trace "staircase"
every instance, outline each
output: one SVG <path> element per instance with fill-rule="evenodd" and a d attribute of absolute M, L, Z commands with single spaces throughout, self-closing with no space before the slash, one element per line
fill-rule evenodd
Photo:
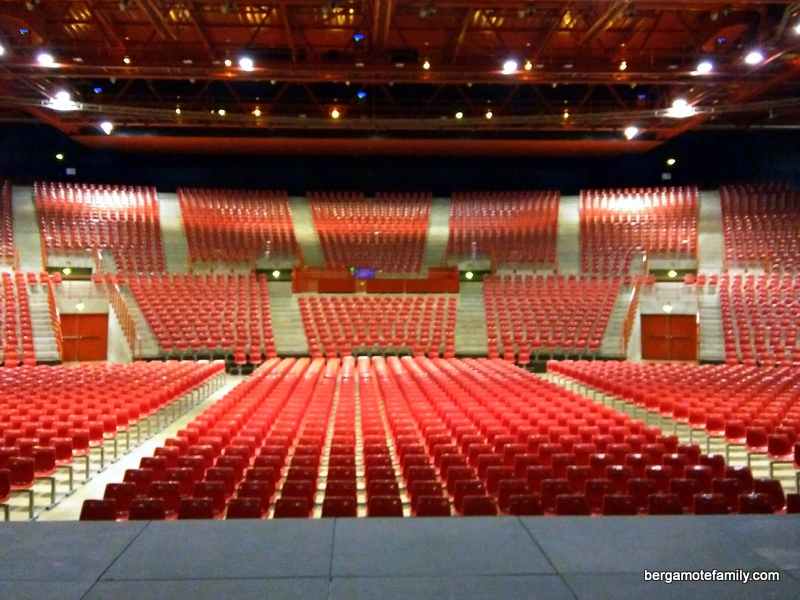
<path fill-rule="evenodd" d="M 718 191 L 706 191 L 699 194 L 698 219 L 698 268 L 700 273 L 720 273 L 723 268 L 725 249 L 720 195 Z"/>
<path fill-rule="evenodd" d="M 127 286 L 121 285 L 120 290 L 122 296 L 134 321 L 137 334 L 141 340 L 141 358 L 159 358 L 162 354 L 162 350 L 140 307 Z"/>
<path fill-rule="evenodd" d="M 160 224 L 164 255 L 165 268 L 168 273 L 187 273 L 189 264 L 188 253 L 188 247 L 183 224 L 179 201 L 176 194 L 158 193 L 158 197 Z"/>
<path fill-rule="evenodd" d="M 483 283 L 462 283 L 460 289 L 455 330 L 455 351 L 457 356 L 486 356 L 488 352 L 488 342 L 485 307 L 483 295 Z"/>
<path fill-rule="evenodd" d="M 48 302 L 47 287 L 43 285 L 27 285 L 28 300 L 30 310 L 35 356 L 37 362 L 57 362 L 61 361 L 52 324 Z"/>
<path fill-rule="evenodd" d="M 446 257 L 447 245 L 449 234 L 449 226 L 451 205 L 449 199 L 445 198 L 433 198 L 431 204 L 428 227 L 422 262 L 423 268 L 444 266 Z"/>
<path fill-rule="evenodd" d="M 302 323 L 297 297 L 292 294 L 290 282 L 269 282 L 268 286 L 270 309 L 274 339 L 277 354 L 282 357 L 289 356 L 307 356 L 309 352 L 308 343 Z"/>
<path fill-rule="evenodd" d="M 725 360 L 725 349 L 719 293 L 699 294 L 699 309 L 700 341 L 699 360 L 721 362 Z"/>
<path fill-rule="evenodd" d="M 625 358 L 622 353 L 622 342 L 624 322 L 630 304 L 631 296 L 631 288 L 622 288 L 619 293 L 615 302 L 602 339 L 599 351 L 599 356 L 603 358 L 612 358 L 614 359 Z"/>
<path fill-rule="evenodd" d="M 561 196 L 559 205 L 556 248 L 558 264 L 558 273 L 563 274 L 580 274 L 581 266 L 580 243 L 580 198 L 576 196 Z"/>
<path fill-rule="evenodd" d="M 14 245 L 18 248 L 20 256 L 19 270 L 23 272 L 34 272 L 38 273 L 43 270 L 42 261 L 42 242 L 39 227 L 39 223 L 33 196 L 32 186 L 13 186 L 12 191 L 12 204 Z"/>
<path fill-rule="evenodd" d="M 314 223 L 310 207 L 306 198 L 300 197 L 289 197 L 289 203 L 295 236 L 303 258 L 304 266 L 316 268 L 325 268 L 325 261 L 320 242 Z"/>

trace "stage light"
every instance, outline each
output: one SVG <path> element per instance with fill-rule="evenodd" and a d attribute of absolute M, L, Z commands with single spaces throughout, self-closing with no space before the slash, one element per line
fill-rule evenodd
<path fill-rule="evenodd" d="M 744 60 L 747 64 L 752 65 L 756 65 L 760 63 L 764 60 L 763 54 L 757 50 L 753 50 L 747 54 Z"/>
<path fill-rule="evenodd" d="M 93 91 L 95 94 L 99 94 L 103 91 L 101 87 L 95 87 L 94 86 Z"/>
<path fill-rule="evenodd" d="M 258 107 L 256 107 L 252 112 L 252 114 L 256 117 L 260 117 L 262 113 Z"/>
<path fill-rule="evenodd" d="M 366 92 L 362 90 L 357 93 L 357 97 L 360 99 L 362 99 L 366 98 L 367 94 Z"/>
<path fill-rule="evenodd" d="M 230 59 L 226 59 L 224 62 L 224 64 L 226 67 L 230 67 L 232 66 L 232 62 Z"/>
<path fill-rule="evenodd" d="M 619 66 L 619 70 L 622 71 L 626 70 L 627 68 L 627 63 L 624 59 L 620 64 Z"/>
<path fill-rule="evenodd" d="M 709 61 L 706 60 L 701 62 L 697 65 L 696 72 L 699 74 L 707 74 L 713 70 L 713 64 Z"/>
<path fill-rule="evenodd" d="M 566 119 L 568 119 L 570 115 L 568 110 L 565 110 L 563 114 L 563 118 Z"/>
<path fill-rule="evenodd" d="M 363 34 L 357 33 L 358 34 L 354 34 L 353 38 L 355 42 L 361 42 L 364 38 Z"/>
<path fill-rule="evenodd" d="M 100 124 L 100 128 L 103 130 L 106 135 L 111 135 L 114 129 L 114 125 L 110 122 L 106 121 Z"/>
<path fill-rule="evenodd" d="M 128 65 L 131 63 L 131 59 L 129 57 L 125 56 L 123 59 L 124 64 Z"/>
<path fill-rule="evenodd" d="M 340 112 L 336 109 L 335 108 L 330 112 L 330 116 L 334 119 L 338 119 L 340 116 Z"/>
<path fill-rule="evenodd" d="M 427 60 L 425 60 L 422 66 L 424 68 L 422 69 L 428 70 L 430 67 L 431 66 L 429 61 Z"/>
<path fill-rule="evenodd" d="M 456 119 L 460 119 L 463 118 L 463 112 L 461 111 L 459 111 L 455 113 L 455 117 Z"/>
<path fill-rule="evenodd" d="M 504 62 L 503 67 L 502 73 L 507 74 L 513 74 L 517 69 L 517 62 L 514 60 L 508 60 Z"/>
<path fill-rule="evenodd" d="M 254 63 L 252 59 L 248 57 L 241 57 L 238 62 L 240 68 L 245 71 L 249 72 L 254 70 Z"/>
<path fill-rule="evenodd" d="M 178 115 L 182 114 L 181 113 L 181 111 L 180 107 L 178 107 L 175 109 L 175 113 Z"/>
<path fill-rule="evenodd" d="M 678 119 L 685 118 L 692 116 L 696 113 L 695 109 L 690 105 L 686 99 L 678 98 L 673 103 L 671 107 L 667 111 L 667 116 Z"/>
<path fill-rule="evenodd" d="M 799 35 L 800 35 L 800 22 L 798 22 L 798 23 L 794 28 L 794 32 Z"/>
<path fill-rule="evenodd" d="M 225 116 L 226 114 L 226 110 L 224 109 L 220 109 L 217 111 L 219 116 Z"/>
<path fill-rule="evenodd" d="M 46 67 L 55 67 L 55 61 L 52 55 L 48 53 L 44 52 L 37 55 L 37 61 L 41 66 Z"/>
<path fill-rule="evenodd" d="M 634 138 L 639 132 L 639 131 L 638 127 L 633 126 L 629 126 L 624 130 L 624 134 L 627 139 L 630 140 Z"/>
<path fill-rule="evenodd" d="M 5 53 L 5 49 L 3 45 L 1 43 L 0 46 L 0 56 L 3 56 Z"/>
<path fill-rule="evenodd" d="M 525 70 L 529 71 L 531 70 L 533 66 L 531 61 L 526 61 L 525 65 L 524 66 Z"/>
<path fill-rule="evenodd" d="M 493 116 L 493 114 L 491 110 L 488 110 L 485 115 L 487 119 L 491 119 Z"/>
<path fill-rule="evenodd" d="M 666 162 L 667 165 L 670 166 L 674 166 L 676 163 L 676 159 L 672 158 L 668 158 Z"/>
<path fill-rule="evenodd" d="M 64 160 L 64 155 L 61 153 L 59 153 L 55 155 L 56 160 L 60 161 Z"/>
<path fill-rule="evenodd" d="M 62 90 L 56 93 L 54 98 L 51 98 L 47 106 L 52 109 L 63 112 L 73 111 L 78 109 L 78 107 L 72 100 L 69 92 Z"/>

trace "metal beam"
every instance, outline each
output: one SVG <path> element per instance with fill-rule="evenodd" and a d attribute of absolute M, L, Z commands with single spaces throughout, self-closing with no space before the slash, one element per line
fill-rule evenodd
<path fill-rule="evenodd" d="M 176 41 L 177 37 L 168 24 L 160 9 L 156 5 L 154 0 L 137 0 L 138 4 L 149 20 L 160 37 L 165 40 Z"/>
<path fill-rule="evenodd" d="M 624 0 L 611 5 L 600 18 L 596 20 L 584 36 L 579 42 L 579 46 L 584 46 L 589 44 L 600 34 L 606 31 L 611 25 L 628 6 L 631 0 Z"/>

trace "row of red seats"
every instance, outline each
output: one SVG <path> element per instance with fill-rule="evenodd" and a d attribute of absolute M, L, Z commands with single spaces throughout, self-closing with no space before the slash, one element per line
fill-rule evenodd
<path fill-rule="evenodd" d="M 407 349 L 418 355 L 438 355 L 443 352 L 447 356 L 455 356 L 455 331 L 457 300 L 454 296 L 410 295 L 393 295 L 385 294 L 365 297 L 345 296 L 330 297 L 317 295 L 299 296 L 298 301 L 304 328 L 312 357 L 325 357 L 347 356 L 359 348 L 370 349 Z"/>
<path fill-rule="evenodd" d="M 506 275 L 485 277 L 484 282 L 484 297 L 490 358 L 502 357 L 513 362 L 515 357 L 523 364 L 530 362 L 530 352 L 577 354 L 597 352 L 623 280 L 619 277 L 600 279 L 571 276 L 537 276 Z"/>
<path fill-rule="evenodd" d="M 247 262 L 267 254 L 271 258 L 285 258 L 294 256 L 297 251 L 287 192 L 265 191 L 178 189 L 178 196 L 191 260 L 195 262 L 213 261 L 234 262 Z"/>
<path fill-rule="evenodd" d="M 447 255 L 457 260 L 489 258 L 494 264 L 522 263 L 553 264 L 555 260 L 559 199 L 559 192 L 510 192 L 496 193 L 473 192 L 452 194 Z"/>
<path fill-rule="evenodd" d="M 113 254 L 119 271 L 164 271 L 164 263 L 157 195 L 154 188 L 103 186 L 41 182 L 34 185 L 34 193 L 43 244 L 49 252 L 74 252 L 89 249 L 110 250 Z"/>
<path fill-rule="evenodd" d="M 36 365 L 36 360 L 33 339 L 33 334 L 26 279 L 26 275 L 21 272 L 12 273 L 3 272 L 0 281 L 0 290 L 2 297 L 0 304 L 0 335 L 2 335 L 2 364 L 6 367 L 14 367 L 21 364 L 28 365 Z"/>
<path fill-rule="evenodd" d="M 307 196 L 327 265 L 334 268 L 369 267 L 388 272 L 417 272 L 421 269 L 427 233 L 431 199 L 431 194 L 377 194 L 374 199 L 365 199 L 362 193 L 343 194 L 337 193 L 311 192 Z"/>
<path fill-rule="evenodd" d="M 160 345 L 165 352 L 182 356 L 195 356 L 201 352 L 232 351 L 236 362 L 260 363 L 264 359 L 276 356 L 269 303 L 267 276 L 251 274 L 247 275 L 180 275 L 132 275 L 116 278 L 117 284 L 127 284 L 139 305 Z"/>
<path fill-rule="evenodd" d="M 697 249 L 697 188 L 672 187 L 616 190 L 585 190 L 581 192 L 580 208 L 581 250 L 582 268 L 584 272 L 616 273 L 630 270 L 632 256 L 635 251 L 664 254 L 677 258 L 695 256 Z"/>
<path fill-rule="evenodd" d="M 773 274 L 760 276 L 748 275 L 722 276 L 720 280 L 720 302 L 727 363 L 735 364 L 741 361 L 748 365 L 760 364 L 766 366 L 800 364 L 800 344 L 798 323 L 800 319 L 800 277 Z"/>
<path fill-rule="evenodd" d="M 720 193 L 725 243 L 725 257 L 729 267 L 762 267 L 774 272 L 795 273 L 800 265 L 800 244 L 797 233 L 800 223 L 797 208 L 800 195 L 795 191 L 789 191 L 784 183 L 741 186 L 721 186 Z"/>
<path fill-rule="evenodd" d="M 225 370 L 222 363 L 141 362 L 128 365 L 81 365 L 76 367 L 50 366 L 25 367 L 0 371 L 0 471 L 7 470 L 11 492 L 25 492 L 29 498 L 29 517 L 33 517 L 35 498 L 32 488 L 37 479 L 49 479 L 51 483 L 51 503 L 55 502 L 55 471 L 60 468 L 68 468 L 70 485 L 73 479 L 71 465 L 76 458 L 85 459 L 85 477 L 89 476 L 89 453 L 94 448 L 101 448 L 101 469 L 104 462 L 103 444 L 108 440 L 114 440 L 116 453 L 118 435 L 125 433 L 127 445 L 131 428 L 139 435 L 139 426 L 141 422 Z M 6 501 L 0 488 L 0 502 Z"/>
<path fill-rule="evenodd" d="M 5 180 L 0 179 L 0 257 L 7 258 L 13 258 L 14 254 L 13 229 L 12 187 L 10 182 Z"/>
<path fill-rule="evenodd" d="M 750 454 L 765 455 L 771 462 L 792 463 L 800 470 L 800 369 L 792 367 L 763 369 L 754 366 L 659 364 L 643 364 L 624 362 L 599 362 L 566 361 L 548 363 L 548 371 L 567 376 L 599 390 L 622 398 L 708 435 L 724 439 L 729 444 L 742 444 Z"/>

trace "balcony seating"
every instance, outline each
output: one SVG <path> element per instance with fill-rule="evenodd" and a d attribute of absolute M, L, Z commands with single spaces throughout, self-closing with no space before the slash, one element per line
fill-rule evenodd
<path fill-rule="evenodd" d="M 267 280 L 264 275 L 151 275 L 128 275 L 125 280 L 147 320 L 162 350 L 170 356 L 193 357 L 223 353 L 241 354 L 244 363 L 260 364 L 264 359 L 276 356 L 269 303 Z"/>
<path fill-rule="evenodd" d="M 3 272 L 0 278 L 0 293 L 2 297 L 0 301 L 0 364 L 6 367 L 14 367 L 21 364 L 28 365 L 36 365 L 33 338 L 33 333 L 26 277 L 24 273 L 19 272 L 15 273 Z"/>
<path fill-rule="evenodd" d="M 291 259 L 296 255 L 297 246 L 286 192 L 267 191 L 189 189 L 178 189 L 178 195 L 189 252 L 190 260 L 194 263 L 212 262 L 235 263 L 248 263 L 264 256 L 273 259 Z"/>
<path fill-rule="evenodd" d="M 731 276 L 725 274 L 720 279 L 720 302 L 727 363 L 734 364 L 740 362 L 752 366 L 757 364 L 765 366 L 788 365 L 800 365 L 800 340 L 798 336 L 798 322 L 800 318 L 800 277 L 786 274 Z"/>
<path fill-rule="evenodd" d="M 725 247 L 725 261 L 728 268 L 761 268 L 776 274 L 796 274 L 800 265 L 800 243 L 797 233 L 800 228 L 800 217 L 796 211 L 800 194 L 796 191 L 790 191 L 785 184 L 756 184 L 721 186 L 720 191 Z"/>
<path fill-rule="evenodd" d="M 484 282 L 484 296 L 490 359 L 502 356 L 511 361 L 525 353 L 532 353 L 540 357 L 554 355 L 581 356 L 596 355 L 620 288 L 621 278 L 598 279 L 581 276 L 506 275 L 485 277 Z"/>
<path fill-rule="evenodd" d="M 395 352 L 401 350 L 427 356 L 455 355 L 455 330 L 457 299 L 453 296 L 413 295 L 383 295 L 362 297 L 313 295 L 301 296 L 297 299 L 312 358 L 346 356 L 360 352 Z"/>
<path fill-rule="evenodd" d="M 86 249 L 108 251 L 113 254 L 118 272 L 164 272 L 164 262 L 158 203 L 155 188 L 55 183 L 35 183 L 34 192 L 43 244 L 49 253 L 83 253 Z"/>
<path fill-rule="evenodd" d="M 630 272 L 633 253 L 638 251 L 665 256 L 675 259 L 696 257 L 697 248 L 697 189 L 692 187 L 663 187 L 608 190 L 590 190 L 581 192 L 580 207 L 581 259 L 582 271 L 586 273 L 617 274 Z"/>
<path fill-rule="evenodd" d="M 369 267 L 381 271 L 394 273 L 420 272 L 427 234 L 431 197 L 430 193 L 378 193 L 374 199 L 365 199 L 362 193 L 320 192 L 309 192 L 308 200 L 327 266 L 331 268 Z"/>
<path fill-rule="evenodd" d="M 518 264 L 553 265 L 556 261 L 556 244 L 559 198 L 558 192 L 473 192 L 453 194 L 451 203 L 450 228 L 446 257 L 457 262 L 488 258 L 494 264 Z"/>

